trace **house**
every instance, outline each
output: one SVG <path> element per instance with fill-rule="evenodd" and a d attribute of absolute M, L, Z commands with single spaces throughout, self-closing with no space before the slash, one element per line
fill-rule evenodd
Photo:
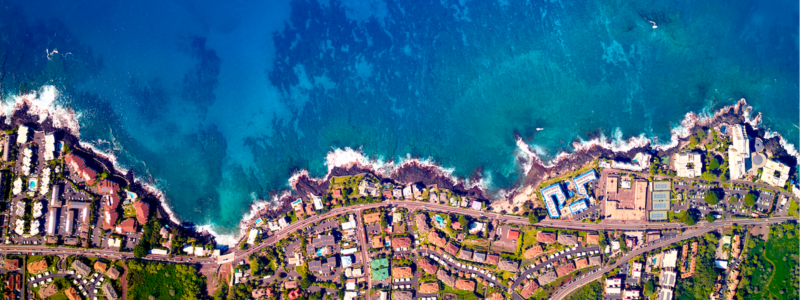
<path fill-rule="evenodd" d="M 486 253 L 476 252 L 478 251 L 476 251 L 473 256 L 473 261 L 480 263 L 484 263 L 486 260 Z"/>
<path fill-rule="evenodd" d="M 46 260 L 43 259 L 38 261 L 30 263 L 27 266 L 28 273 L 35 274 L 43 271 L 47 269 L 48 265 Z"/>
<path fill-rule="evenodd" d="M 293 289 L 298 287 L 298 282 L 294 280 L 290 281 L 288 281 L 284 282 L 284 288 L 287 289 Z"/>
<path fill-rule="evenodd" d="M 622 279 L 620 278 L 607 278 L 606 281 L 605 294 L 609 294 L 614 295 L 621 294 L 622 290 Z"/>
<path fill-rule="evenodd" d="M 392 269 L 392 276 L 395 278 L 411 278 L 413 274 L 411 267 L 397 267 Z"/>
<path fill-rule="evenodd" d="M 430 260 L 423 258 L 421 258 L 418 262 L 419 267 L 426 272 L 430 274 L 436 274 L 436 270 L 439 268 L 430 261 Z"/>
<path fill-rule="evenodd" d="M 575 269 L 580 269 L 588 267 L 588 262 L 587 258 L 580 258 L 582 259 L 578 259 L 574 260 L 575 265 Z"/>
<path fill-rule="evenodd" d="M 519 238 L 519 231 L 514 229 L 507 231 L 507 236 L 506 238 L 508 239 L 516 242 Z"/>
<path fill-rule="evenodd" d="M 549 232 L 538 232 L 537 235 L 537 241 L 541 243 L 551 244 L 556 242 L 556 234 Z"/>
<path fill-rule="evenodd" d="M 570 246 L 578 244 L 578 241 L 577 236 L 568 234 L 561 234 L 557 236 L 557 241 L 559 244 L 566 245 Z"/>
<path fill-rule="evenodd" d="M 462 249 L 459 253 L 458 258 L 460 259 L 467 260 L 471 260 L 473 255 L 473 252 L 469 250 L 465 249 Z"/>
<path fill-rule="evenodd" d="M 439 269 L 437 272 L 437 279 L 441 281 L 447 285 L 451 287 L 455 286 L 455 279 L 451 276 L 449 276 L 447 272 L 443 269 Z"/>
<path fill-rule="evenodd" d="M 700 176 L 702 172 L 702 167 L 703 167 L 701 155 L 699 152 L 692 151 L 688 152 L 684 152 L 676 154 L 673 160 L 674 162 L 674 167 L 677 172 L 677 176 L 682 177 L 691 178 Z"/>
<path fill-rule="evenodd" d="M 557 268 L 556 272 L 557 272 L 558 277 L 564 276 L 576 270 L 575 264 L 573 262 L 569 262 L 569 263 L 563 265 Z"/>
<path fill-rule="evenodd" d="M 64 291 L 65 294 L 69 300 L 80 300 L 82 299 L 78 294 L 74 287 L 69 287 L 68 289 Z"/>
<path fill-rule="evenodd" d="M 381 221 L 381 213 L 379 212 L 375 212 L 377 213 L 365 214 L 364 217 L 364 222 L 365 224 L 369 224 L 376 223 Z"/>
<path fill-rule="evenodd" d="M 475 289 L 475 285 L 476 285 L 474 281 L 470 280 L 469 280 L 460 279 L 456 281 L 455 287 L 457 290 L 461 290 L 474 291 Z"/>
<path fill-rule="evenodd" d="M 543 253 L 543 249 L 540 245 L 536 245 L 536 246 L 530 248 L 524 252 L 524 255 L 525 259 L 531 259 L 542 254 Z"/>
<path fill-rule="evenodd" d="M 115 226 L 118 218 L 118 214 L 113 208 L 106 206 L 104 206 L 103 223 L 103 229 L 106 230 L 110 230 L 115 229 Z"/>
<path fill-rule="evenodd" d="M 112 267 L 107 270 L 106 275 L 110 278 L 114 280 L 117 280 L 121 274 L 120 273 L 116 268 Z"/>
<path fill-rule="evenodd" d="M 136 218 L 138 222 L 142 225 L 146 224 L 149 216 L 149 205 L 143 201 L 141 200 L 140 200 L 133 203 L 133 206 L 135 210 L 136 214 Z"/>
<path fill-rule="evenodd" d="M 312 201 L 314 205 L 314 209 L 319 210 L 323 209 L 324 208 L 322 200 L 320 196 L 312 195 L 311 194 Z"/>
<path fill-rule="evenodd" d="M 555 281 L 558 277 L 555 272 L 556 271 L 551 271 L 544 274 L 543 274 L 537 278 L 537 281 L 540 286 L 544 286 L 551 282 Z"/>
<path fill-rule="evenodd" d="M 403 195 L 401 187 L 395 187 L 392 191 L 392 197 L 396 200 L 401 200 L 403 199 Z"/>
<path fill-rule="evenodd" d="M 446 239 L 441 236 L 438 232 L 434 231 L 433 231 L 428 234 L 428 240 L 432 243 L 438 247 L 444 247 L 447 242 Z"/>
<path fill-rule="evenodd" d="M 599 235 L 597 234 L 587 234 L 586 240 L 586 244 L 588 245 L 599 244 Z"/>
<path fill-rule="evenodd" d="M 415 217 L 415 223 L 416 221 L 418 231 L 423 234 L 430 230 L 430 227 L 427 220 L 427 215 L 423 214 L 417 214 Z"/>
<path fill-rule="evenodd" d="M 372 248 L 377 248 L 377 249 L 385 247 L 384 246 L 381 236 L 374 236 L 371 238 Z"/>
<path fill-rule="evenodd" d="M 299 289 L 294 289 L 287 294 L 288 298 L 293 300 L 298 298 L 302 296 L 302 291 Z"/>
<path fill-rule="evenodd" d="M 521 296 L 526 299 L 530 298 L 531 295 L 537 290 L 539 286 L 538 285 L 535 281 L 531 281 L 526 285 L 524 287 L 520 293 Z"/>
<path fill-rule="evenodd" d="M 519 263 L 515 261 L 505 260 L 501 260 L 498 266 L 498 268 L 504 271 L 515 272 L 519 270 Z"/>
<path fill-rule="evenodd" d="M 94 270 L 101 274 L 106 272 L 107 268 L 107 264 L 98 260 L 94 264 Z"/>
<path fill-rule="evenodd" d="M 635 262 L 631 264 L 631 269 L 630 273 L 632 279 L 633 278 L 637 279 L 642 277 L 643 263 L 639 262 Z"/>
<path fill-rule="evenodd" d="M 19 260 L 17 259 L 5 259 L 5 261 L 4 266 L 6 270 L 11 271 L 15 271 L 20 269 L 19 264 Z"/>
<path fill-rule="evenodd" d="M 86 265 L 78 259 L 75 259 L 72 264 L 72 268 L 79 274 L 85 277 L 91 274 L 91 269 Z"/>
<path fill-rule="evenodd" d="M 413 298 L 413 293 L 408 291 L 394 291 L 392 294 L 392 300 L 412 300 Z"/>
<path fill-rule="evenodd" d="M 396 238 L 392 239 L 392 247 L 397 248 L 407 248 L 411 247 L 412 241 L 411 243 L 411 239 L 407 237 L 402 237 L 404 238 Z"/>
<path fill-rule="evenodd" d="M 437 283 L 433 282 L 427 282 L 429 283 L 424 283 L 420 284 L 418 292 L 424 294 L 431 294 L 438 293 L 439 289 L 439 287 Z"/>
<path fill-rule="evenodd" d="M 486 260 L 486 264 L 496 265 L 500 262 L 499 261 L 500 256 L 498 255 L 492 254 L 488 254 Z"/>
<path fill-rule="evenodd" d="M 119 298 L 119 297 L 116 291 L 111 284 L 110 281 L 105 281 L 102 286 L 102 290 L 106 299 L 113 300 L 115 300 Z"/>
<path fill-rule="evenodd" d="M 120 234 L 123 234 L 136 233 L 137 230 L 135 221 L 131 218 L 130 218 L 123 221 L 117 226 L 116 227 L 115 231 Z"/>
<path fill-rule="evenodd" d="M 589 257 L 588 261 L 589 265 L 601 265 L 601 257 L 599 256 L 591 256 L 593 257 Z"/>

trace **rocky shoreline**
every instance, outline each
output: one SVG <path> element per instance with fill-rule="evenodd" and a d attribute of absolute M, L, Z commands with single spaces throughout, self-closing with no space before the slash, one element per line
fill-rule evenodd
<path fill-rule="evenodd" d="M 166 208 L 167 203 L 158 195 L 154 193 L 141 182 L 136 180 L 133 170 L 125 172 L 120 171 L 108 157 L 89 148 L 83 147 L 80 142 L 80 138 L 71 133 L 67 129 L 54 126 L 52 118 L 49 116 L 42 121 L 39 116 L 30 113 L 28 104 L 23 102 L 16 108 L 11 116 L 3 116 L 3 121 L 0 125 L 0 130 L 10 130 L 20 125 L 25 125 L 35 131 L 43 131 L 55 134 L 57 141 L 64 141 L 73 151 L 80 152 L 81 156 L 87 158 L 91 157 L 94 161 L 92 164 L 103 169 L 108 172 L 110 178 L 122 183 L 124 180 L 127 189 L 137 194 L 140 199 L 148 204 L 158 215 L 161 220 L 161 224 L 179 228 L 192 228 L 193 224 L 175 222 L 174 218 Z M 208 232 L 199 232 L 192 230 L 187 230 L 195 238 L 204 243 L 215 242 L 215 237 Z M 153 184 L 151 181 L 146 184 Z"/>
<path fill-rule="evenodd" d="M 711 116 L 703 118 L 692 113 L 688 114 L 685 120 L 681 123 L 685 132 L 682 136 L 673 133 L 673 146 L 653 145 L 651 142 L 622 151 L 618 151 L 596 143 L 588 147 L 580 147 L 581 141 L 576 138 L 573 143 L 577 151 L 559 158 L 551 165 L 546 165 L 537 157 L 526 158 L 520 157 L 520 165 L 531 163 L 531 169 L 519 179 L 514 188 L 498 198 L 490 199 L 489 193 L 476 186 L 466 187 L 463 180 L 455 180 L 451 177 L 443 175 L 439 167 L 412 162 L 399 167 L 389 176 L 383 176 L 371 167 L 356 163 L 343 167 L 335 167 L 324 177 L 320 179 L 311 178 L 306 174 L 300 174 L 293 183 L 292 190 L 287 192 L 276 202 L 259 211 L 255 216 L 271 218 L 279 216 L 291 210 L 290 202 L 299 197 L 310 202 L 308 194 L 323 195 L 328 191 L 330 177 L 353 175 L 360 173 L 370 173 L 380 179 L 382 183 L 398 183 L 402 184 L 421 183 L 425 185 L 435 184 L 442 188 L 450 189 L 461 195 L 495 202 L 510 201 L 527 187 L 536 186 L 543 181 L 575 170 L 599 158 L 614 160 L 631 160 L 637 153 L 648 152 L 657 156 L 669 156 L 677 153 L 687 144 L 690 137 L 698 130 L 707 130 L 726 124 L 746 124 L 749 137 L 758 137 L 764 141 L 765 150 L 774 155 L 775 159 L 792 166 L 797 165 L 798 159 L 786 150 L 781 144 L 781 137 L 776 135 L 767 138 L 767 129 L 761 125 L 761 118 L 760 114 L 748 119 L 752 108 L 748 106 L 745 100 L 741 99 L 735 104 L 721 108 Z M 474 172 L 470 182 L 480 181 L 480 170 Z M 598 128 L 590 138 L 599 138 Z M 253 220 L 243 220 L 243 225 L 250 225 Z M 530 136 L 525 138 L 526 144 L 536 136 Z M 518 133 L 514 133 L 515 138 L 522 138 Z M 634 137 L 628 139 L 629 143 Z"/>

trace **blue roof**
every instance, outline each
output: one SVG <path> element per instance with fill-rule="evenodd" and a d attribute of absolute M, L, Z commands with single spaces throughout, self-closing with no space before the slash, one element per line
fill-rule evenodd
<path fill-rule="evenodd" d="M 579 200 L 575 202 L 574 202 L 571 204 L 569 206 L 570 211 L 574 214 L 582 211 L 588 209 L 588 205 L 587 205 L 585 200 Z"/>
<path fill-rule="evenodd" d="M 588 193 L 587 193 L 584 185 L 589 182 L 597 180 L 597 175 L 594 169 L 591 169 L 586 172 L 578 176 L 573 178 L 573 182 L 579 194 L 580 194 L 587 198 L 589 197 Z M 590 177 L 592 178 L 585 178 Z"/>
<path fill-rule="evenodd" d="M 545 208 L 546 208 L 550 217 L 555 219 L 560 217 L 559 206 L 563 206 L 563 203 L 558 203 L 561 201 L 555 201 L 552 199 L 552 195 L 559 194 L 564 198 L 566 198 L 561 187 L 559 183 L 556 183 L 547 187 L 542 190 L 542 195 L 544 199 L 545 204 Z M 552 188 L 556 188 L 558 189 L 551 193 L 546 193 L 544 192 Z"/>

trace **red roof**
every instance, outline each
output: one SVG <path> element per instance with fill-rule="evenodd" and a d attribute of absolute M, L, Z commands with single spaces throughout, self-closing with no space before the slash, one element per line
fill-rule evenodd
<path fill-rule="evenodd" d="M 339 189 L 335 190 L 334 189 L 333 196 L 336 197 L 341 197 L 341 190 L 337 190 Z"/>
<path fill-rule="evenodd" d="M 136 231 L 136 224 L 134 220 L 135 219 L 130 218 L 121 222 L 117 228 L 117 232 L 121 234 L 131 233 L 135 233 Z"/>
<path fill-rule="evenodd" d="M 100 193 L 112 195 L 110 194 L 116 194 L 119 190 L 119 184 L 115 183 L 115 182 L 105 179 L 104 179 L 98 183 L 98 190 Z"/>
<path fill-rule="evenodd" d="M 82 178 L 86 183 L 90 185 L 94 184 L 97 174 L 93 169 L 87 166 L 83 158 L 70 153 L 65 156 L 65 162 L 72 168 L 74 172 Z"/>
<path fill-rule="evenodd" d="M 291 291 L 288 294 L 289 299 L 296 299 L 300 297 L 302 292 L 301 291 L 300 289 L 295 289 Z"/>
<path fill-rule="evenodd" d="M 118 218 L 118 214 L 115 210 L 110 207 L 106 205 L 105 204 L 104 210 L 105 208 L 105 211 L 102 216 L 103 222 L 103 229 L 106 230 L 112 230 L 116 224 Z"/>
<path fill-rule="evenodd" d="M 136 218 L 140 224 L 144 225 L 147 221 L 149 214 L 149 205 L 143 201 L 139 200 L 141 201 L 136 201 L 133 205 L 136 212 Z"/>
<path fill-rule="evenodd" d="M 515 230 L 509 230 L 507 234 L 507 238 L 511 240 L 518 240 L 519 236 L 519 231 Z"/>

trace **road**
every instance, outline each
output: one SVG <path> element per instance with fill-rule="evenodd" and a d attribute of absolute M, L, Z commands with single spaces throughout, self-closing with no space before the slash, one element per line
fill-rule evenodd
<path fill-rule="evenodd" d="M 664 240 L 646 247 L 635 249 L 616 261 L 613 265 L 609 265 L 601 268 L 599 272 L 595 272 L 572 283 L 560 289 L 551 295 L 551 299 L 558 300 L 565 298 L 568 295 L 582 286 L 593 281 L 600 279 L 602 275 L 625 263 L 639 255 L 659 248 L 668 246 L 672 244 L 680 241 L 704 235 L 704 234 L 725 227 L 721 224 L 713 223 L 711 224 L 707 224 L 698 230 L 688 231 L 674 238 Z"/>

